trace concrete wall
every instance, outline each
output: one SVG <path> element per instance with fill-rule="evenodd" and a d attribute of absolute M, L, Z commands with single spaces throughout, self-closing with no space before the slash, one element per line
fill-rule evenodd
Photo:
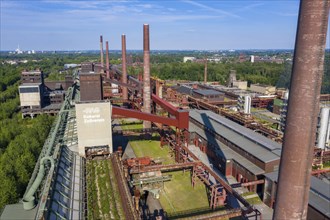
<path fill-rule="evenodd" d="M 85 147 L 109 146 L 110 152 L 112 154 L 112 139 L 111 118 L 112 108 L 110 102 L 93 102 L 91 103 L 80 103 L 76 104 L 76 118 L 77 122 L 78 142 L 79 153 L 81 156 L 85 156 Z"/>
<path fill-rule="evenodd" d="M 233 86 L 239 87 L 238 88 L 243 90 L 247 90 L 247 81 L 235 81 L 233 82 Z"/>
<path fill-rule="evenodd" d="M 20 105 L 23 106 L 41 106 L 42 102 L 40 90 L 40 86 L 38 85 L 34 86 L 19 86 L 20 94 L 19 93 L 20 99 Z M 33 88 L 38 91 L 36 92 L 21 92 L 22 89 L 26 89 L 24 88 Z"/>

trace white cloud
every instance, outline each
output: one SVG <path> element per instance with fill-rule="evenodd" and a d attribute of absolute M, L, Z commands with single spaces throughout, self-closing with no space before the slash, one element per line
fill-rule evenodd
<path fill-rule="evenodd" d="M 240 18 L 241 17 L 233 13 L 228 12 L 224 10 L 211 7 L 194 1 L 188 0 L 183 0 L 183 2 L 196 6 L 200 8 L 205 9 L 209 11 L 221 14 L 227 16 L 236 18 Z"/>

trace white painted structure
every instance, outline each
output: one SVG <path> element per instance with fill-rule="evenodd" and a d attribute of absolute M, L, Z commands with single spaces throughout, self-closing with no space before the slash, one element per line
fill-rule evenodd
<path fill-rule="evenodd" d="M 78 143 L 79 155 L 84 157 L 86 148 L 91 147 L 89 148 L 98 147 L 102 147 L 107 146 L 111 154 L 113 151 L 112 136 L 111 119 L 112 107 L 110 102 L 90 102 L 88 103 L 76 103 L 75 107 L 76 107 L 77 132 L 78 134 Z"/>
<path fill-rule="evenodd" d="M 317 147 L 323 149 L 329 146 L 330 127 L 330 108 L 328 107 L 325 107 L 321 108 L 319 124 L 317 139 Z"/>

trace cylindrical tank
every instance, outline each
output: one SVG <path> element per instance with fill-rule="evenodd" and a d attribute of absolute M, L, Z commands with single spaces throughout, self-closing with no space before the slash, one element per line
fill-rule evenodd
<path fill-rule="evenodd" d="M 250 114 L 251 112 L 251 97 L 249 96 L 245 96 L 244 109 L 244 113 L 246 114 Z"/>
<path fill-rule="evenodd" d="M 322 149 L 324 149 L 327 141 L 328 131 L 329 131 L 328 127 L 329 123 L 329 118 L 330 108 L 323 107 L 321 110 L 320 115 L 320 119 L 318 135 L 317 146 Z"/>

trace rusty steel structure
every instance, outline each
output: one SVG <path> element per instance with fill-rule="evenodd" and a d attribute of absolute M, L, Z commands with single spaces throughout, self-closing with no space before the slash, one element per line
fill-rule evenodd
<path fill-rule="evenodd" d="M 100 35 L 100 53 L 101 65 L 102 69 L 104 65 L 104 59 L 103 54 L 104 56 L 103 47 L 103 37 L 104 36 Z"/>
<path fill-rule="evenodd" d="M 121 81 L 123 84 L 127 84 L 127 73 L 126 62 L 127 64 L 126 57 L 126 36 L 123 34 L 121 38 L 122 42 L 122 72 Z M 128 98 L 128 90 L 126 86 L 122 87 L 122 98 L 125 100 L 129 99 Z"/>
<path fill-rule="evenodd" d="M 108 41 L 106 41 L 106 76 L 109 80 L 110 76 L 110 74 L 109 67 L 110 69 L 109 54 L 109 48 Z"/>
<path fill-rule="evenodd" d="M 307 0 L 301 0 L 300 5 L 293 65 L 290 90 L 290 95 L 288 103 L 288 109 L 282 154 L 280 164 L 279 177 L 275 207 L 273 219 L 306 219 L 309 196 L 310 182 L 314 147 L 318 113 L 319 113 L 319 104 L 321 83 L 324 70 L 324 61 L 326 38 L 330 4 L 330 0 L 321 0 L 317 1 Z"/>
<path fill-rule="evenodd" d="M 144 23 L 143 28 L 143 58 L 144 56 L 143 67 L 144 71 L 143 76 L 143 112 L 147 113 L 151 113 L 151 107 L 150 94 L 151 96 L 150 87 L 150 50 L 149 31 L 149 25 Z M 151 122 L 149 121 L 144 121 L 143 124 L 144 128 L 150 128 L 151 126 Z"/>

